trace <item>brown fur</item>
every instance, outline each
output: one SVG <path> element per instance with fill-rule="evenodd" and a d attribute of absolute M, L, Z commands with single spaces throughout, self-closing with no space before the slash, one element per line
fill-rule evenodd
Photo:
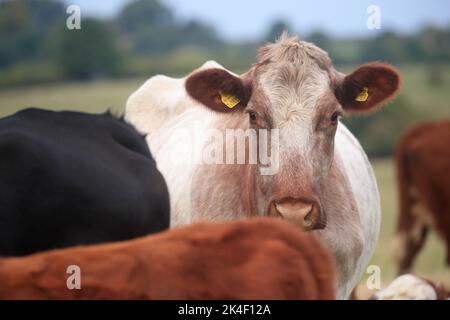
<path fill-rule="evenodd" d="M 335 275 L 331 256 L 314 235 L 302 232 L 285 222 L 269 218 L 255 218 L 231 223 L 202 223 L 126 242 L 51 251 L 22 258 L 0 259 L 0 299 L 331 299 L 335 297 L 334 287 Z M 66 286 L 66 268 L 70 265 L 78 265 L 81 269 L 81 290 L 69 290 Z"/>
<path fill-rule="evenodd" d="M 246 82 L 222 69 L 213 68 L 197 72 L 189 76 L 186 82 L 186 89 L 189 94 L 201 103 L 217 112 L 226 112 L 235 111 L 244 108 L 247 104 L 251 95 L 251 84 Z M 232 109 L 229 108 L 222 103 L 220 97 L 220 92 L 236 96 L 241 101 L 238 105 Z"/>
<path fill-rule="evenodd" d="M 418 276 L 420 278 L 421 278 L 434 288 L 435 291 L 437 296 L 437 300 L 445 300 L 450 299 L 450 293 L 442 284 L 438 283 L 436 283 L 426 278 Z"/>
<path fill-rule="evenodd" d="M 345 110 L 358 113 L 363 113 L 369 110 L 373 111 L 385 105 L 395 97 L 400 87 L 400 78 L 398 70 L 389 65 L 377 62 L 373 62 L 361 66 L 351 74 L 346 76 L 341 83 L 337 87 L 335 92 L 338 99 Z M 363 102 L 356 101 L 355 98 L 362 92 L 364 87 L 367 87 L 369 95 L 367 100 Z"/>
<path fill-rule="evenodd" d="M 400 139 L 396 149 L 397 178 L 400 198 L 400 211 L 397 226 L 397 234 L 402 241 L 399 253 L 399 273 L 404 273 L 409 271 L 417 254 L 424 244 L 428 230 L 433 227 L 447 244 L 447 264 L 450 265 L 450 150 L 447 145 L 450 140 L 450 121 L 446 120 L 438 123 L 425 123 L 416 125 L 407 130 Z M 413 211 L 419 204 L 426 209 L 426 213 L 419 215 Z"/>

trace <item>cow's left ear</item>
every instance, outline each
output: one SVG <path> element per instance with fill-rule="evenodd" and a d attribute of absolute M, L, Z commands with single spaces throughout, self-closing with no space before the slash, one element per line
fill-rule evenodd
<path fill-rule="evenodd" d="M 387 64 L 374 62 L 360 66 L 357 70 L 337 81 L 335 92 L 337 99 L 345 110 L 351 112 L 362 113 L 374 110 L 383 106 L 395 97 L 400 87 L 400 74 L 395 68 Z"/>

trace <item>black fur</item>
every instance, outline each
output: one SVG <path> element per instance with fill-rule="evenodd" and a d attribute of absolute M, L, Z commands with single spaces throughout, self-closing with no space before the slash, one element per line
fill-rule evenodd
<path fill-rule="evenodd" d="M 45 250 L 84 244 L 124 240 L 163 230 L 169 227 L 169 198 L 165 181 L 157 169 L 144 138 L 129 124 L 122 119 L 118 119 L 109 112 L 97 115 L 69 111 L 55 112 L 32 108 L 24 110 L 0 120 L 0 255 L 24 255 Z"/>

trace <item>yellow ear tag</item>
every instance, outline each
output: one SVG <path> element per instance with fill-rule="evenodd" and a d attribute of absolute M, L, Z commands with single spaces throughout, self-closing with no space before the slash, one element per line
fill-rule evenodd
<path fill-rule="evenodd" d="M 240 100 L 236 97 L 232 95 L 225 94 L 221 92 L 218 94 L 220 94 L 221 100 L 224 105 L 231 109 L 235 107 L 235 106 L 239 104 Z"/>
<path fill-rule="evenodd" d="M 365 102 L 368 98 L 369 96 L 368 91 L 368 87 L 364 87 L 362 92 L 358 94 L 358 95 L 355 99 L 355 101 L 360 102 Z"/>

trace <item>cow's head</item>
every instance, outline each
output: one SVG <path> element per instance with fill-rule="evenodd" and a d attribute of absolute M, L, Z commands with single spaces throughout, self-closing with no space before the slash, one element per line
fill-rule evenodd
<path fill-rule="evenodd" d="M 209 108 L 218 112 L 231 112 L 237 117 L 247 117 L 249 126 L 254 128 L 279 129 L 279 172 L 272 176 L 259 176 L 256 185 L 264 200 L 262 209 L 265 214 L 282 216 L 308 230 L 324 228 L 326 223 L 326 215 L 322 207 L 321 195 L 325 176 L 328 174 L 333 160 L 335 135 L 340 117 L 348 113 L 366 113 L 381 107 L 394 97 L 399 87 L 400 78 L 398 72 L 389 65 L 376 62 L 362 65 L 349 75 L 345 75 L 335 70 L 327 53 L 310 43 L 300 41 L 295 37 L 284 36 L 277 42 L 263 47 L 260 51 L 258 62 L 247 72 L 239 77 L 221 69 L 206 69 L 194 73 L 186 80 L 186 89 L 190 96 Z"/>

